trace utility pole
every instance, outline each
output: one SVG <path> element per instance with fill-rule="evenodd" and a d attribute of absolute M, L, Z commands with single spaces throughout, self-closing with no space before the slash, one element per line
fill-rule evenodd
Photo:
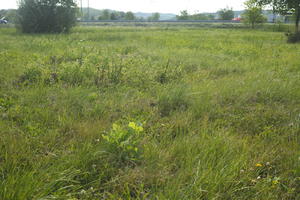
<path fill-rule="evenodd" d="M 90 20 L 90 11 L 89 0 L 88 1 L 88 20 Z"/>
<path fill-rule="evenodd" d="M 81 12 L 81 22 L 83 18 L 83 13 L 82 0 L 80 0 Z"/>

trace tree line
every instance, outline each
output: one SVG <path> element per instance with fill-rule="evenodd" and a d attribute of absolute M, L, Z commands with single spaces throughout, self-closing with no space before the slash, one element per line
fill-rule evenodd
<path fill-rule="evenodd" d="M 80 13 L 75 0 L 19 0 L 19 7 L 17 11 L 15 20 L 18 28 L 23 32 L 28 33 L 59 32 L 68 32 L 76 23 L 77 18 Z M 242 16 L 243 22 L 250 24 L 253 29 L 256 24 L 262 23 L 266 20 L 262 14 L 263 7 L 267 5 L 272 7 L 274 13 L 279 13 L 283 15 L 294 15 L 295 21 L 295 33 L 288 33 L 289 41 L 294 42 L 300 41 L 299 20 L 300 22 L 300 0 L 249 0 L 245 2 L 246 10 Z M 116 20 L 120 19 L 129 20 L 135 20 L 136 18 L 132 12 L 110 12 L 106 9 L 97 19 L 110 20 Z M 182 11 L 177 17 L 178 20 L 182 20 L 195 19 L 193 20 L 213 19 L 214 15 L 198 14 L 189 15 L 187 11 Z M 235 17 L 232 8 L 226 8 L 218 11 L 219 20 L 231 20 Z M 147 20 L 158 20 L 160 17 L 159 13 L 155 13 Z"/>
<path fill-rule="evenodd" d="M 154 13 L 146 19 L 142 17 L 137 17 L 133 12 L 129 11 L 130 12 L 115 11 L 111 11 L 107 9 L 105 9 L 99 14 L 101 15 L 91 17 L 91 20 L 143 20 L 154 21 L 158 21 L 160 18 L 160 14 L 158 13 Z M 88 17 L 84 16 L 83 19 L 89 19 Z"/>

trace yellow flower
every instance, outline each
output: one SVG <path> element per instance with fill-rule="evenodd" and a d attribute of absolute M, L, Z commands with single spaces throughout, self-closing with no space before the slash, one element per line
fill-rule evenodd
<path fill-rule="evenodd" d="M 134 122 L 130 122 L 128 126 L 134 130 L 138 132 L 142 132 L 144 130 L 143 127 L 138 125 Z"/>
<path fill-rule="evenodd" d="M 128 126 L 133 129 L 135 129 L 136 128 L 136 124 L 134 122 L 130 122 Z"/>
<path fill-rule="evenodd" d="M 279 181 L 278 180 L 274 180 L 273 179 L 272 184 L 275 185 L 279 184 Z"/>
<path fill-rule="evenodd" d="M 254 166 L 258 167 L 262 167 L 263 165 L 259 163 L 258 163 Z"/>

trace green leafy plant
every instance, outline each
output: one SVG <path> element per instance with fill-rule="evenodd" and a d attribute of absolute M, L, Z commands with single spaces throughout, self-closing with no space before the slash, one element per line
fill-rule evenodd
<path fill-rule="evenodd" d="M 133 122 L 129 122 L 128 126 L 123 127 L 117 124 L 113 124 L 113 126 L 112 130 L 108 133 L 107 134 L 103 134 L 102 136 L 106 143 L 108 152 L 109 152 L 115 155 L 119 161 L 123 162 L 134 163 L 140 158 L 141 152 L 138 146 L 141 137 L 140 137 L 143 131 L 143 128 L 141 124 Z"/>

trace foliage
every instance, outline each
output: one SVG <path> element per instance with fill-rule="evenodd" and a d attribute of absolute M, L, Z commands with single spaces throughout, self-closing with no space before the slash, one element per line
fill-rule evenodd
<path fill-rule="evenodd" d="M 250 0 L 246 2 L 245 3 L 246 9 L 242 16 L 242 19 L 244 23 L 249 24 L 251 25 L 252 29 L 255 28 L 256 23 L 257 24 L 260 24 L 266 21 L 266 19 L 262 13 L 262 7 L 256 5 L 254 0 Z"/>
<path fill-rule="evenodd" d="M 219 10 L 218 13 L 220 19 L 223 20 L 232 20 L 234 17 L 234 13 L 232 9 L 233 8 L 226 8 Z"/>
<path fill-rule="evenodd" d="M 143 126 L 139 123 L 131 122 L 125 127 L 120 126 L 117 124 L 113 124 L 113 128 L 112 129 L 109 133 L 101 135 L 107 144 L 107 149 L 109 153 L 115 154 L 117 160 L 121 162 L 127 162 L 132 163 L 137 162 L 141 153 L 141 151 L 139 148 L 139 140 L 141 139 L 141 135 L 143 131 Z"/>
<path fill-rule="evenodd" d="M 160 14 L 158 13 L 153 13 L 152 16 L 148 17 L 148 21 L 158 21 L 160 18 Z"/>
<path fill-rule="evenodd" d="M 99 17 L 98 15 L 98 20 L 125 20 L 125 14 L 127 13 L 123 12 L 114 11 L 110 11 L 106 9 L 102 11 L 100 15 Z"/>
<path fill-rule="evenodd" d="M 69 32 L 71 28 L 75 25 L 77 12 L 76 3 L 72 0 L 56 0 L 52 1 L 44 0 L 21 0 L 19 3 L 17 23 L 21 31 L 25 33 L 52 33 Z"/>
<path fill-rule="evenodd" d="M 300 13 L 300 5 L 298 0 L 256 0 L 254 1 L 260 5 L 270 5 L 274 10 L 275 11 L 283 15 L 294 13 L 295 13 L 295 22 L 296 32 L 299 32 Z"/>
<path fill-rule="evenodd" d="M 188 10 L 184 10 L 179 13 L 181 14 L 176 16 L 176 18 L 179 20 L 188 20 L 189 19 L 189 15 L 187 11 Z"/>
<path fill-rule="evenodd" d="M 130 12 L 126 12 L 124 18 L 126 20 L 135 20 L 136 18 L 134 14 L 135 13 L 128 11 Z"/>
<path fill-rule="evenodd" d="M 205 14 L 199 13 L 190 15 L 186 10 L 182 11 L 181 10 L 181 14 L 176 16 L 177 19 L 180 20 L 214 20 L 215 18 L 216 17 L 212 14 Z"/>
<path fill-rule="evenodd" d="M 212 14 L 204 14 L 198 13 L 200 14 L 194 14 L 189 17 L 193 20 L 214 20 L 215 18 L 216 17 Z"/>

